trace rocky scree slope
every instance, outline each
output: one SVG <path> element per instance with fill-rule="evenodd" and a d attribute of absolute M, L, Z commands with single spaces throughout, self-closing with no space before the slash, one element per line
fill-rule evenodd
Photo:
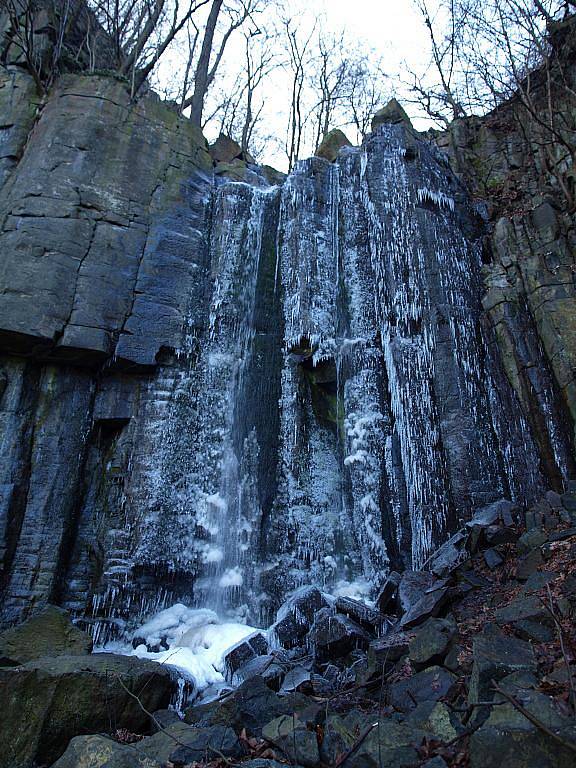
<path fill-rule="evenodd" d="M 176 686 L 163 666 L 109 654 L 85 655 L 90 646 L 86 635 L 70 625 L 62 609 L 51 608 L 0 636 L 3 716 L 1 766 L 30 766 L 52 764 L 56 768 L 89 765 L 93 768 L 170 768 L 244 766 L 252 768 L 365 766 L 491 768 L 505 763 L 513 768 L 556 768 L 573 765 L 576 752 L 574 619 L 576 615 L 576 495 L 548 493 L 524 514 L 504 499 L 483 509 L 434 555 L 428 570 L 391 574 L 372 609 L 350 598 L 333 599 L 312 586 L 300 589 L 280 610 L 271 632 L 255 634 L 231 649 L 226 656 L 227 676 L 233 686 L 216 700 L 189 707 L 182 715 L 165 707 Z"/>

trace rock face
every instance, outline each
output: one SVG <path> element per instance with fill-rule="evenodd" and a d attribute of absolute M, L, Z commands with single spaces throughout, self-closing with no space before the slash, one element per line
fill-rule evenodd
<path fill-rule="evenodd" d="M 24 663 L 45 656 L 74 655 L 87 655 L 92 651 L 93 643 L 89 635 L 73 625 L 67 612 L 54 606 L 47 607 L 18 626 L 0 633 L 0 665 L 10 665 Z"/>
<path fill-rule="evenodd" d="M 19 69 L 16 77 L 3 73 L 0 99 L 9 118 L 2 123 L 0 211 L 0 343 L 4 355 L 0 369 L 0 536 L 2 619 L 8 625 L 49 602 L 65 606 L 90 625 L 97 641 L 122 632 L 126 621 L 178 600 L 222 610 L 248 604 L 253 622 L 268 622 L 285 594 L 305 583 L 369 582 L 375 595 L 390 569 L 419 568 L 459 523 L 503 495 L 520 502 L 534 498 L 546 482 L 571 472 L 570 437 L 556 426 L 562 417 L 549 372 L 538 382 L 538 397 L 548 403 L 550 420 L 535 422 L 503 375 L 494 334 L 481 310 L 481 221 L 443 155 L 417 137 L 393 104 L 360 148 L 347 148 L 330 163 L 319 157 L 300 162 L 286 180 L 260 171 L 228 145 L 210 153 L 201 134 L 152 96 L 133 103 L 121 82 L 99 76 L 65 75 L 40 108 L 30 79 Z M 417 616 L 436 615 L 439 603 L 433 594 Z"/>
<path fill-rule="evenodd" d="M 175 686 L 168 670 L 160 665 L 128 657 L 109 654 L 97 654 L 89 657 L 69 656 L 38 659 L 12 669 L 0 670 L 0 704 L 4 714 L 0 728 L 0 735 L 5 746 L 0 757 L 0 767 L 5 768 L 16 766 L 26 768 L 39 764 L 50 764 L 59 757 L 72 737 L 89 732 L 107 732 L 112 728 L 125 728 L 138 733 L 148 728 L 148 715 L 142 710 L 136 696 L 146 710 L 151 711 L 168 705 Z"/>

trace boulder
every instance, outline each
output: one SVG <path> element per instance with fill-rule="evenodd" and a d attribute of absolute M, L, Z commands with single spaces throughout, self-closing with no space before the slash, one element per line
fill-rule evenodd
<path fill-rule="evenodd" d="M 442 702 L 437 702 L 429 701 L 420 703 L 407 717 L 406 722 L 430 734 L 436 739 L 443 742 L 451 741 L 457 736 L 459 731 L 456 726 L 461 730 L 462 728 L 458 723 L 457 719 L 446 704 Z"/>
<path fill-rule="evenodd" d="M 458 566 L 469 558 L 469 554 L 466 548 L 469 536 L 467 532 L 462 530 L 456 533 L 441 546 L 436 551 L 429 559 L 427 564 L 433 574 L 439 577 L 444 578 L 457 568 Z"/>
<path fill-rule="evenodd" d="M 313 649 L 316 660 L 321 662 L 343 657 L 355 649 L 367 650 L 372 638 L 361 626 L 345 616 L 333 613 L 331 609 L 324 609 L 317 616 L 307 638 L 307 644 Z"/>
<path fill-rule="evenodd" d="M 576 747 L 576 728 L 573 719 L 564 718 L 556 711 L 550 698 L 534 691 L 525 691 L 516 695 L 516 699 L 525 709 L 533 714 L 543 725 L 574 746 L 572 750 L 560 744 L 534 725 L 510 703 L 499 700 L 499 705 L 492 708 L 488 718 L 479 729 L 472 734 L 470 741 L 470 768 L 499 768 L 503 766 L 510 768 L 571 768 L 575 765 Z"/>
<path fill-rule="evenodd" d="M 0 633 L 0 665 L 18 665 L 45 656 L 76 655 L 86 655 L 91 653 L 93 645 L 91 637 L 86 633 L 73 625 L 68 612 L 51 604 L 21 624 Z"/>
<path fill-rule="evenodd" d="M 215 164 L 220 163 L 230 163 L 236 159 L 242 159 L 242 151 L 240 145 L 235 141 L 229 137 L 223 134 L 220 134 L 214 143 L 210 145 L 208 151 Z"/>
<path fill-rule="evenodd" d="M 504 559 L 497 549 L 493 548 L 485 550 L 483 554 L 486 565 L 491 570 L 501 565 L 504 561 Z"/>
<path fill-rule="evenodd" d="M 331 162 L 335 161 L 342 147 L 347 146 L 351 146 L 351 143 L 343 132 L 339 129 L 333 129 L 325 134 L 321 142 L 315 151 L 315 155 Z"/>
<path fill-rule="evenodd" d="M 368 651 L 368 660 L 381 670 L 388 664 L 393 664 L 408 654 L 410 637 L 404 632 L 395 632 L 371 642 Z"/>
<path fill-rule="evenodd" d="M 496 622 L 501 626 L 510 625 L 518 636 L 526 640 L 533 640 L 537 642 L 549 642 L 555 637 L 555 628 L 554 619 L 537 595 L 519 596 L 507 606 L 497 609 L 495 613 Z"/>
<path fill-rule="evenodd" d="M 0 757 L 0 768 L 27 768 L 35 763 L 51 764 L 64 752 L 71 738 L 87 732 L 107 732 L 112 728 L 123 728 L 136 733 L 146 733 L 150 725 L 149 717 L 143 708 L 150 712 L 167 707 L 176 686 L 169 670 L 160 664 L 131 657 L 108 654 L 97 654 L 90 656 L 62 656 L 31 661 L 19 667 L 0 670 L 0 706 L 4 714 L 0 727 L 0 737 L 3 748 Z"/>
<path fill-rule="evenodd" d="M 283 648 L 295 648 L 301 644 L 314 622 L 314 615 L 323 608 L 327 607 L 328 603 L 318 588 L 311 586 L 305 586 L 297 590 L 278 610 L 276 622 L 271 628 L 269 636 Z"/>
<path fill-rule="evenodd" d="M 415 637 L 410 641 L 409 650 L 410 661 L 416 669 L 423 669 L 429 666 L 442 663 L 448 652 L 456 632 L 456 626 L 454 621 L 448 619 L 430 618 L 417 631 Z"/>
<path fill-rule="evenodd" d="M 450 595 L 448 587 L 439 584 L 437 588 L 431 588 L 419 599 L 401 619 L 400 626 L 404 629 L 414 627 L 422 623 L 430 617 L 436 617 L 441 613 L 449 601 Z"/>
<path fill-rule="evenodd" d="M 340 757 L 357 744 L 353 756 L 343 764 L 363 768 L 408 768 L 418 764 L 417 748 L 426 736 L 425 732 L 406 723 L 399 723 L 364 714 L 354 710 L 345 716 L 335 715 L 328 717 L 324 726 L 324 737 L 321 748 L 322 764 L 335 765 Z"/>
<path fill-rule="evenodd" d="M 457 678 L 454 674 L 438 666 L 433 666 L 410 677 L 390 685 L 388 689 L 388 700 L 393 707 L 402 712 L 408 712 L 422 702 L 437 701 L 448 695 Z"/>
<path fill-rule="evenodd" d="M 319 763 L 320 758 L 316 733 L 307 729 L 306 725 L 301 721 L 293 716 L 283 715 L 266 724 L 262 731 L 262 737 L 284 753 L 290 762 L 313 768 Z"/>
<path fill-rule="evenodd" d="M 160 768 L 160 763 L 150 760 L 144 766 L 137 749 L 132 745 L 119 743 L 107 737 L 98 734 L 77 736 L 71 739 L 63 755 L 53 764 L 52 768 Z"/>
<path fill-rule="evenodd" d="M 260 632 L 256 632 L 234 645 L 226 654 L 224 659 L 225 677 L 227 681 L 231 682 L 235 681 L 235 676 L 238 670 L 248 662 L 259 656 L 265 656 L 268 652 L 268 644 L 264 635 Z"/>
<path fill-rule="evenodd" d="M 213 701 L 207 704 L 192 707 L 185 712 L 184 721 L 197 727 L 208 727 L 214 725 L 227 725 L 233 728 L 238 734 L 245 728 L 249 736 L 260 737 L 263 726 L 271 720 L 282 715 L 290 715 L 308 708 L 313 702 L 308 697 L 296 692 L 284 697 L 272 691 L 261 677 L 254 677 L 241 684 L 236 690 L 221 701 Z"/>
<path fill-rule="evenodd" d="M 394 97 L 382 108 L 376 112 L 371 121 L 371 129 L 373 133 L 379 126 L 385 124 L 398 124 L 403 123 L 411 127 L 411 121 L 401 104 Z"/>
<path fill-rule="evenodd" d="M 473 664 L 469 687 L 469 704 L 473 705 L 483 701 L 490 701 L 493 697 L 493 691 L 492 680 L 498 681 L 514 672 L 534 672 L 536 668 L 536 660 L 531 646 L 525 641 L 505 635 L 494 625 L 488 624 L 480 635 L 473 642 Z"/>
<path fill-rule="evenodd" d="M 170 752 L 169 760 L 175 768 L 180 768 L 191 763 L 203 761 L 207 762 L 222 756 L 226 758 L 236 758 L 242 756 L 242 749 L 234 730 L 223 725 L 218 725 L 206 728 L 194 728 L 188 727 L 187 732 L 178 734 L 180 743 Z"/>
<path fill-rule="evenodd" d="M 388 575 L 376 599 L 376 605 L 382 614 L 389 612 L 395 613 L 398 609 L 398 588 L 402 578 L 400 574 L 395 571 L 391 571 Z"/>
<path fill-rule="evenodd" d="M 238 684 L 255 677 L 261 677 L 272 690 L 278 691 L 282 684 L 286 671 L 283 665 L 277 661 L 275 655 L 266 654 L 252 658 L 238 669 L 236 671 L 234 676 L 235 680 Z"/>
<path fill-rule="evenodd" d="M 432 574 L 428 572 L 407 570 L 402 575 L 398 588 L 398 598 L 402 612 L 407 613 L 422 597 L 427 589 L 432 586 L 434 579 Z"/>
<path fill-rule="evenodd" d="M 374 634 L 381 634 L 389 623 L 389 619 L 378 611 L 361 602 L 348 597 L 338 597 L 335 604 L 336 611 L 346 616 L 368 631 Z"/>

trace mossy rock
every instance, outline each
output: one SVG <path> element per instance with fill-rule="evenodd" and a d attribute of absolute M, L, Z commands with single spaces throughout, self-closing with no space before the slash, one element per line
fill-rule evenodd
<path fill-rule="evenodd" d="M 0 664 L 4 666 L 21 664 L 45 656 L 76 655 L 85 655 L 91 653 L 93 644 L 91 637 L 85 632 L 74 626 L 67 611 L 57 607 L 49 605 L 41 611 L 19 625 L 0 633 Z"/>
<path fill-rule="evenodd" d="M 341 149 L 346 146 L 351 146 L 351 143 L 343 132 L 339 129 L 333 129 L 325 134 L 321 142 L 315 151 L 315 155 L 330 162 L 334 162 L 336 159 Z"/>

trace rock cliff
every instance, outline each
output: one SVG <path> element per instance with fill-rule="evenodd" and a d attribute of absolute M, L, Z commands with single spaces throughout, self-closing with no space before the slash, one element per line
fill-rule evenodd
<path fill-rule="evenodd" d="M 45 99 L 38 99 L 32 77 L 13 65 L 1 73 L 0 296 L 1 394 L 0 526 L 4 623 L 10 624 L 51 601 L 85 619 L 99 640 L 122 632 L 126 622 L 181 598 L 192 604 L 245 611 L 264 623 L 286 591 L 310 582 L 375 591 L 390 568 L 420 567 L 439 544 L 478 508 L 505 495 L 522 504 L 573 475 L 574 295 L 571 237 L 547 203 L 529 195 L 534 210 L 501 221 L 494 229 L 495 257 L 481 250 L 485 224 L 445 157 L 403 123 L 381 121 L 360 148 L 344 147 L 333 163 L 319 157 L 300 162 L 284 183 L 270 184 L 258 168 L 239 160 L 233 168 L 246 181 L 229 181 L 216 169 L 203 136 L 152 94 L 132 104 L 123 82 L 99 75 L 63 74 Z M 482 261 L 489 290 L 482 309 Z"/>

